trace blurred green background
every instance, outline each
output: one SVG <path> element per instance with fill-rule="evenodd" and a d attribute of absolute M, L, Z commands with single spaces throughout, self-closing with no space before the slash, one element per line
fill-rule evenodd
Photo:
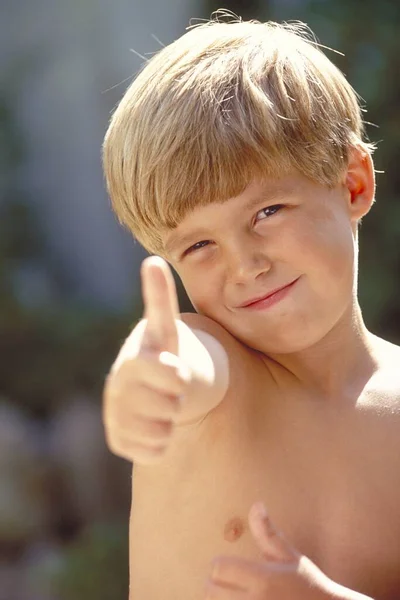
<path fill-rule="evenodd" d="M 105 446 L 101 420 L 101 394 L 104 378 L 123 341 L 142 313 L 138 269 L 145 254 L 115 222 L 104 188 L 100 162 L 100 147 L 111 112 L 144 59 L 182 34 L 190 18 L 208 18 L 221 4 L 213 1 L 89 1 L 55 3 L 50 0 L 22 1 L 18 3 L 3 2 L 0 11 L 0 413 L 0 600 L 125 600 L 128 596 L 128 518 L 131 493 L 131 465 L 111 455 Z M 400 343 L 400 196 L 399 150 L 400 146 L 400 6 L 396 0 L 235 0 L 222 5 L 245 19 L 302 20 L 309 24 L 322 44 L 341 51 L 345 56 L 326 51 L 363 98 L 369 139 L 378 143 L 375 159 L 377 174 L 377 203 L 364 221 L 360 232 L 360 300 L 368 328 L 393 342 Z M 180 286 L 182 310 L 191 308 Z"/>

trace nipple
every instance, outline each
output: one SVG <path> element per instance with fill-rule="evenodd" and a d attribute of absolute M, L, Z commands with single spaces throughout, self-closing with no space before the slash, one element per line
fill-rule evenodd
<path fill-rule="evenodd" d="M 233 542 L 239 539 L 243 534 L 245 529 L 245 525 L 244 520 L 238 517 L 234 517 L 227 522 L 224 529 L 224 538 L 226 541 Z"/>

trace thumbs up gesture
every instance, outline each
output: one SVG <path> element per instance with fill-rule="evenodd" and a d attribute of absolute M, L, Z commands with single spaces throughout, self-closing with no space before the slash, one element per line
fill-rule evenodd
<path fill-rule="evenodd" d="M 172 274 L 166 262 L 159 257 L 153 256 L 143 260 L 141 272 L 144 307 L 144 319 L 136 326 L 122 348 L 107 379 L 104 392 L 103 417 L 107 442 L 111 450 L 116 454 L 131 461 L 143 464 L 152 464 L 160 461 L 167 450 L 174 432 L 175 422 L 180 412 L 182 400 L 191 380 L 191 371 L 178 356 L 179 341 L 177 323 L 179 311 L 176 289 Z"/>

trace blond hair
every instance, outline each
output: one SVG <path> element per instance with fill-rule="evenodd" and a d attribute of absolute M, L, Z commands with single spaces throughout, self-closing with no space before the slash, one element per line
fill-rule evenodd
<path fill-rule="evenodd" d="M 104 141 L 103 160 L 106 182 L 114 209 L 121 223 L 128 227 L 149 252 L 163 254 L 163 231 L 176 227 L 189 211 L 200 205 L 223 201 L 240 194 L 251 180 L 282 176 L 294 169 L 314 181 L 331 187 L 338 183 L 347 165 L 349 148 L 358 144 L 371 153 L 374 145 L 361 140 L 364 132 L 358 96 L 339 69 L 321 51 L 307 26 L 302 23 L 219 22 L 211 21 L 194 28 L 152 57 L 129 88 L 113 115 Z"/>

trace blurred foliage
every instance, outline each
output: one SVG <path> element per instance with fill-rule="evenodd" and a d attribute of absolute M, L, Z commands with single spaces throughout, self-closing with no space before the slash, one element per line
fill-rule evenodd
<path fill-rule="evenodd" d="M 67 550 L 63 561 L 54 577 L 53 585 L 56 596 L 60 600 L 115 600 L 128 598 L 128 532 L 125 524 L 121 526 L 103 524 L 91 527 L 81 536 L 74 541 Z"/>
<path fill-rule="evenodd" d="M 13 312 L 9 311 L 7 317 L 0 320 L 0 352 L 2 359 L 0 366 L 0 386 L 6 395 L 37 416 L 45 417 L 54 410 L 56 403 L 60 403 L 73 392 L 79 390 L 93 392 L 99 397 L 108 370 L 122 343 L 133 324 L 122 316 L 99 314 L 83 307 L 67 306 L 59 306 L 47 311 L 24 311 L 15 306 Z"/>
<path fill-rule="evenodd" d="M 105 376 L 115 355 L 134 323 L 132 315 L 108 313 L 94 307 L 75 303 L 64 295 L 65 284 L 62 274 L 52 260 L 51 254 L 45 245 L 39 221 L 32 204 L 18 186 L 18 170 L 24 156 L 22 136 L 17 126 L 11 106 L 13 99 L 2 96 L 0 100 L 0 189 L 1 193 L 0 212 L 0 356 L 0 388 L 3 394 L 38 416 L 46 417 L 54 408 L 54 404 L 60 402 L 72 392 L 79 390 L 94 392 L 99 398 Z"/>

